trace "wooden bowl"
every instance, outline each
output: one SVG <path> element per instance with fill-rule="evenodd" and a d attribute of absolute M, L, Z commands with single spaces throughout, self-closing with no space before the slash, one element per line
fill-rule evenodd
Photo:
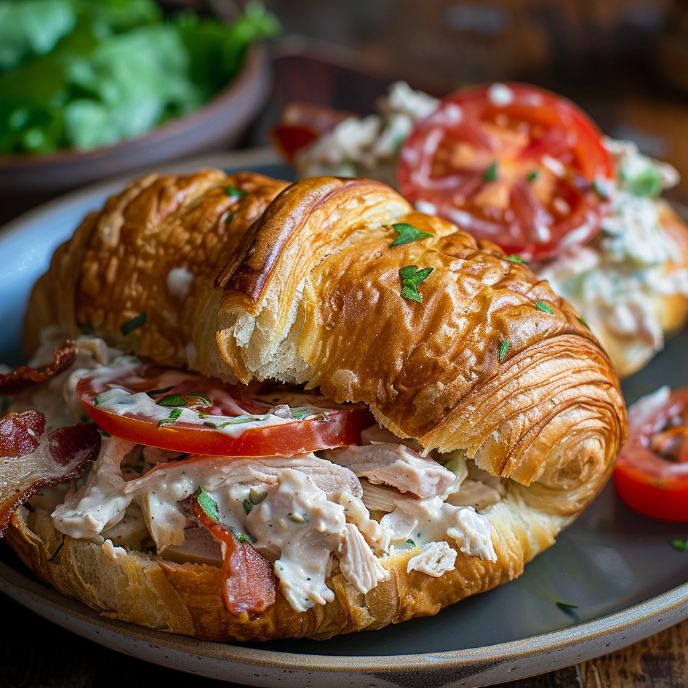
<path fill-rule="evenodd" d="M 244 65 L 239 73 L 225 89 L 203 106 L 187 115 L 171 121 L 142 136 L 84 152 L 65 149 L 47 154 L 20 154 L 0 157 L 0 196 L 8 196 L 19 193 L 33 195 L 53 194 L 104 178 L 182 157 L 221 150 L 236 142 L 267 99 L 271 84 L 271 72 L 267 50 L 264 46 L 257 44 L 249 47 Z"/>

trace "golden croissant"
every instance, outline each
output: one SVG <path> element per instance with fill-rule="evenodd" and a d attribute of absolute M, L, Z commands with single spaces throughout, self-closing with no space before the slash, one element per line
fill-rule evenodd
<path fill-rule="evenodd" d="M 291 185 L 255 174 L 205 170 L 189 176 L 149 176 L 135 182 L 82 222 L 34 288 L 25 320 L 25 340 L 32 366 L 0 378 L 15 394 L 0 437 L 0 526 L 7 523 L 6 539 L 27 565 L 58 590 L 113 618 L 216 641 L 332 636 L 437 613 L 442 607 L 511 580 L 585 508 L 604 486 L 626 433 L 625 407 L 609 358 L 576 312 L 523 264 L 488 242 L 478 242 L 446 221 L 416 212 L 386 184 L 361 179 L 309 178 Z"/>

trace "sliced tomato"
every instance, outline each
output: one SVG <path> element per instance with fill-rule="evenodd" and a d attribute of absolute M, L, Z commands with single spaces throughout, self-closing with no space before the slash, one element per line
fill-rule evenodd
<path fill-rule="evenodd" d="M 666 521 L 688 522 L 688 388 L 670 393 L 664 389 L 640 400 L 629 409 L 629 437 L 622 449 L 615 465 L 614 482 L 618 495 L 627 505 L 646 516 Z"/>
<path fill-rule="evenodd" d="M 550 92 L 526 84 L 509 83 L 487 85 L 461 91 L 446 98 L 435 113 L 417 123 L 402 146 L 397 169 L 399 188 L 412 204 L 451 221 L 480 239 L 492 240 L 507 252 L 517 254 L 528 260 L 554 257 L 563 248 L 588 242 L 599 229 L 600 221 L 608 206 L 606 194 L 613 172 L 611 157 L 603 144 L 600 132 L 583 111 L 569 101 Z"/>
<path fill-rule="evenodd" d="M 375 422 L 367 407 L 337 405 L 321 396 L 274 388 L 234 386 L 174 368 L 166 368 L 128 358 L 112 366 L 97 369 L 79 380 L 76 391 L 86 411 L 101 429 L 117 437 L 148 446 L 182 452 L 222 456 L 286 456 L 360 443 L 360 431 Z"/>

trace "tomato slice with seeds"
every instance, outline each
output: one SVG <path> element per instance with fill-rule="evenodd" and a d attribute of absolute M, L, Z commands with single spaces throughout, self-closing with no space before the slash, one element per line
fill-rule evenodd
<path fill-rule="evenodd" d="M 647 516 L 665 521 L 688 522 L 688 388 L 669 393 L 668 387 L 640 400 L 629 409 L 628 420 L 629 436 L 621 451 L 616 463 L 614 473 L 614 483 L 618 495 L 629 507 Z"/>
<path fill-rule="evenodd" d="M 444 100 L 436 112 L 416 124 L 401 148 L 397 171 L 400 190 L 418 209 L 436 214 L 453 222 L 479 239 L 490 239 L 508 253 L 516 254 L 527 260 L 552 258 L 565 247 L 587 243 L 597 232 L 608 205 L 606 192 L 613 177 L 612 158 L 604 146 L 599 130 L 583 111 L 569 101 L 550 92 L 526 84 L 509 83 L 487 85 L 458 92 Z"/>
<path fill-rule="evenodd" d="M 225 384 L 220 381 L 173 368 L 167 368 L 127 357 L 108 367 L 97 369 L 80 379 L 76 388 L 77 395 L 89 415 L 100 429 L 117 437 L 144 445 L 180 452 L 221 456 L 287 456 L 360 443 L 360 431 L 374 423 L 373 415 L 365 407 L 338 405 L 318 395 L 259 385 L 249 387 Z"/>

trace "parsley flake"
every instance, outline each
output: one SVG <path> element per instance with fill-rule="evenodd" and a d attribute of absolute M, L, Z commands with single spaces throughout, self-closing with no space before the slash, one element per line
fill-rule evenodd
<path fill-rule="evenodd" d="M 126 322 L 120 327 L 122 336 L 127 336 L 135 330 L 141 327 L 146 323 L 147 319 L 147 312 L 142 312 L 137 316 Z"/>
<path fill-rule="evenodd" d="M 501 364 L 503 361 L 510 346 L 510 342 L 506 341 L 502 341 L 499 352 L 499 363 Z"/>
<path fill-rule="evenodd" d="M 561 609 L 565 611 L 566 611 L 579 608 L 578 607 L 578 605 L 573 604 L 560 601 L 556 600 L 556 605 Z"/>
<path fill-rule="evenodd" d="M 249 500 L 252 505 L 258 505 L 268 496 L 268 492 L 260 492 L 254 488 L 251 488 L 249 492 Z"/>
<path fill-rule="evenodd" d="M 210 408 L 213 404 L 211 400 L 207 395 L 200 393 L 195 393 L 191 392 L 184 395 L 184 396 L 189 398 L 199 400 L 195 403 L 205 408 Z"/>
<path fill-rule="evenodd" d="M 399 235 L 389 247 L 391 248 L 403 245 L 425 238 L 429 238 L 434 236 L 432 233 L 424 232 L 413 226 L 405 223 L 397 223 L 392 225 L 392 229 Z"/>
<path fill-rule="evenodd" d="M 505 256 L 504 259 L 513 263 L 522 264 L 527 264 L 526 261 L 519 257 L 515 255 L 511 255 L 509 256 Z"/>
<path fill-rule="evenodd" d="M 589 325 L 583 316 L 579 316 L 578 319 L 586 328 L 590 330 L 590 326 Z"/>
<path fill-rule="evenodd" d="M 156 427 L 159 428 L 167 424 L 174 424 L 179 417 L 181 416 L 182 410 L 178 408 L 174 408 L 171 412 L 169 417 L 164 419 L 159 420 Z"/>
<path fill-rule="evenodd" d="M 251 501 L 247 498 L 243 500 L 243 506 L 245 511 L 247 515 L 252 511 L 253 505 Z"/>
<path fill-rule="evenodd" d="M 288 515 L 289 519 L 296 523 L 301 524 L 308 523 L 310 518 L 305 514 L 291 513 L 291 511 Z"/>
<path fill-rule="evenodd" d="M 145 393 L 150 397 L 152 397 L 160 394 L 164 394 L 168 392 L 172 389 L 172 386 L 169 386 L 169 387 L 151 390 Z"/>
<path fill-rule="evenodd" d="M 173 394 L 171 395 L 167 395 L 157 402 L 157 405 L 163 406 L 180 407 L 188 406 L 188 403 L 181 394 Z"/>
<path fill-rule="evenodd" d="M 537 170 L 532 170 L 527 174 L 526 179 L 529 183 L 533 182 L 538 178 L 539 174 Z"/>
<path fill-rule="evenodd" d="M 536 300 L 535 305 L 538 309 L 539 310 L 550 315 L 553 315 L 554 313 L 550 305 L 545 301 L 537 301 Z"/>
<path fill-rule="evenodd" d="M 239 543 L 247 543 L 252 545 L 253 544 L 257 541 L 256 538 L 255 538 L 248 534 L 241 534 L 237 538 Z"/>
<path fill-rule="evenodd" d="M 682 551 L 686 551 L 688 548 L 688 541 L 677 538 L 669 541 L 670 546 L 677 550 Z"/>
<path fill-rule="evenodd" d="M 225 189 L 225 193 L 231 197 L 241 197 L 246 195 L 247 191 L 239 189 L 229 184 Z"/>
<path fill-rule="evenodd" d="M 196 493 L 196 499 L 198 504 L 205 514 L 215 523 L 219 523 L 219 513 L 218 506 L 215 500 L 204 490 L 200 485 Z"/>
<path fill-rule="evenodd" d="M 418 290 L 418 285 L 425 280 L 433 272 L 434 268 L 429 267 L 418 270 L 418 266 L 412 265 L 400 269 L 400 275 L 402 283 L 402 287 L 401 296 L 410 300 L 418 302 L 422 302 L 422 297 Z"/>
<path fill-rule="evenodd" d="M 489 182 L 496 181 L 497 177 L 497 162 L 495 159 L 491 164 L 485 171 L 483 175 L 484 180 Z"/>

